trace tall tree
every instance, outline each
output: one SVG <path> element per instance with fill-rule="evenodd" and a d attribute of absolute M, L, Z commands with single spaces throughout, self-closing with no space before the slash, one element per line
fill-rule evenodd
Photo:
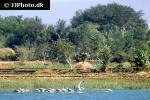
<path fill-rule="evenodd" d="M 89 21 L 93 23 L 96 23 L 100 25 L 100 30 L 103 30 L 107 28 L 112 28 L 117 29 L 115 28 L 122 30 L 122 35 L 126 30 L 135 28 L 140 27 L 144 29 L 148 28 L 148 27 L 145 20 L 142 19 L 143 14 L 142 11 L 141 11 L 136 12 L 135 10 L 130 7 L 125 6 L 114 3 L 106 5 L 98 5 L 94 7 L 89 8 L 91 9 L 87 9 L 83 11 L 80 11 L 82 10 L 77 11 L 76 15 L 72 18 L 71 23 L 72 23 L 72 27 L 76 27 L 85 22 L 85 21 Z"/>
<path fill-rule="evenodd" d="M 97 24 L 93 24 L 89 22 L 86 22 L 80 25 L 76 28 L 72 29 L 71 33 L 69 34 L 69 38 L 72 43 L 76 45 L 76 51 L 79 52 L 86 52 L 90 54 L 91 56 L 95 56 L 96 54 L 96 52 L 98 52 L 99 47 L 104 44 L 105 39 L 104 38 L 101 33 L 97 30 L 98 25 Z"/>
<path fill-rule="evenodd" d="M 32 45 L 35 44 L 35 43 L 40 35 L 44 35 L 41 31 L 43 30 L 45 26 L 42 24 L 41 19 L 36 17 L 37 18 L 26 18 L 23 20 L 22 21 L 19 26 L 15 31 L 14 34 L 13 34 L 9 37 L 8 44 L 9 46 L 18 45 L 26 44 L 27 43 Z"/>
<path fill-rule="evenodd" d="M 63 39 L 67 38 L 69 29 L 70 29 L 70 27 L 66 25 L 66 21 L 59 19 L 57 23 L 56 24 L 56 32 L 59 38 L 63 38 Z"/>
<path fill-rule="evenodd" d="M 1 45 L 4 46 L 9 46 L 8 43 L 9 40 L 11 41 L 12 39 L 9 38 L 12 37 L 14 33 L 15 35 L 15 32 L 18 28 L 20 24 L 20 23 L 22 20 L 22 16 L 8 16 L 10 17 L 0 18 L 0 37 Z M 9 42 L 10 45 L 12 43 L 10 42 Z"/>
<path fill-rule="evenodd" d="M 112 47 L 112 51 L 113 55 L 118 55 L 115 53 L 120 52 L 122 52 L 129 53 L 129 52 L 132 48 L 133 47 L 137 48 L 145 42 L 147 35 L 148 26 L 146 22 L 142 17 L 143 16 L 143 12 L 141 11 L 135 11 L 133 8 L 126 6 L 121 5 L 114 3 L 106 5 L 98 5 L 89 9 L 83 10 L 85 11 L 80 10 L 76 12 L 76 15 L 72 17 L 71 23 L 73 28 L 77 28 L 79 27 L 86 22 L 90 22 L 95 24 L 95 23 L 99 25 L 98 29 L 100 33 L 102 33 L 105 38 L 105 44 Z"/>

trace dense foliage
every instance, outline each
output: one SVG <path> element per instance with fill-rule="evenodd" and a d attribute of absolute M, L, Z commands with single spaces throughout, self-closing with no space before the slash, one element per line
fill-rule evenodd
<path fill-rule="evenodd" d="M 114 4 L 103 5 L 99 5 L 90 8 L 83 11 L 81 10 L 77 11 L 71 20 L 71 25 L 67 25 L 65 20 L 60 20 L 54 25 L 47 25 L 43 24 L 41 19 L 39 17 L 31 18 L 23 18 L 23 16 L 10 16 L 4 18 L 0 17 L 0 47 L 2 52 L 6 48 L 10 48 L 15 51 L 8 55 L 7 59 L 3 59 L 7 56 L 0 51 L 1 60 L 16 60 L 43 60 L 60 61 L 64 63 L 69 63 L 71 67 L 71 61 L 75 59 L 77 54 L 84 52 L 89 54 L 91 58 L 87 58 L 96 60 L 101 59 L 105 67 L 110 61 L 116 62 L 120 62 L 129 61 L 135 62 L 135 65 L 143 67 L 145 62 L 149 61 L 149 54 L 150 50 L 149 48 L 150 44 L 149 40 L 150 36 L 150 31 L 146 22 L 142 17 L 144 12 L 140 11 L 136 12 L 135 10 L 130 7 L 120 5 L 113 3 Z M 146 51 L 140 46 L 147 45 Z M 147 59 L 145 60 L 138 60 L 140 59 Z"/>

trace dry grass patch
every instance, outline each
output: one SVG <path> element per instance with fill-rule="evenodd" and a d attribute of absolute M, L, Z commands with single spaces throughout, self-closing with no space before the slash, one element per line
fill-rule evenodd
<path fill-rule="evenodd" d="M 37 71 L 33 74 L 38 75 L 49 75 L 56 74 L 56 72 L 55 72 L 50 69 L 42 69 Z"/>
<path fill-rule="evenodd" d="M 51 65 L 51 62 L 49 61 L 26 61 L 22 63 L 23 62 L 17 61 L 0 61 L 0 68 L 7 68 L 19 66 L 25 65 L 26 66 L 38 66 L 47 65 Z"/>
<path fill-rule="evenodd" d="M 94 69 L 94 67 L 88 62 L 80 62 L 76 64 L 75 64 L 73 68 L 76 69 L 82 69 L 86 70 L 90 69 Z"/>
<path fill-rule="evenodd" d="M 150 75 L 150 72 L 146 72 L 142 71 L 135 74 L 142 76 L 145 75 Z"/>

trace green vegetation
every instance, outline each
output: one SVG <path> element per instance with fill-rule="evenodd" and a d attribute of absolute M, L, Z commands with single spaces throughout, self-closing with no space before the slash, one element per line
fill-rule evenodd
<path fill-rule="evenodd" d="M 147 55 L 149 55 L 149 46 L 147 45 L 142 45 L 145 46 L 141 49 L 136 49 L 135 51 L 134 62 L 136 66 L 142 69 L 145 69 L 143 68 L 147 67 L 147 65 L 149 61 L 149 59 Z"/>
<path fill-rule="evenodd" d="M 116 89 L 141 89 L 145 90 L 146 89 L 150 89 L 150 80 L 144 79 L 39 79 L 35 78 L 37 79 L 0 79 L 0 91 L 13 91 L 14 89 L 25 88 L 32 90 L 36 89 L 37 88 L 61 88 L 66 87 L 73 88 L 75 84 L 82 80 L 86 82 L 82 83 L 86 90 L 102 90 L 107 88 Z"/>
<path fill-rule="evenodd" d="M 10 57 L 15 55 L 15 51 L 10 48 L 0 48 L 0 59 L 8 59 Z"/>
<path fill-rule="evenodd" d="M 90 8 L 83 11 L 81 10 L 77 11 L 71 20 L 70 25 L 67 25 L 65 21 L 61 19 L 54 25 L 47 25 L 43 24 L 41 19 L 39 17 L 31 18 L 25 18 L 22 16 L 9 16 L 4 18 L 0 17 L 0 59 L 3 60 L 13 60 L 11 61 L 18 60 L 23 62 L 26 61 L 42 60 L 44 61 L 48 60 L 54 62 L 59 62 L 65 64 L 69 64 L 70 68 L 72 68 L 72 64 L 75 59 L 76 61 L 76 55 L 84 52 L 89 54 L 90 56 L 89 60 L 95 60 L 102 61 L 102 66 L 103 64 L 102 70 L 105 72 L 106 67 L 111 63 L 116 63 L 129 62 L 135 67 L 142 69 L 146 68 L 148 63 L 150 59 L 150 45 L 149 41 L 150 37 L 150 31 L 146 22 L 142 17 L 144 12 L 140 11 L 136 11 L 132 8 L 114 3 L 106 5 L 99 5 Z M 80 60 L 84 61 L 85 56 Z M 8 48 L 4 53 L 4 49 Z"/>
<path fill-rule="evenodd" d="M 101 71 L 104 72 L 106 71 L 106 67 L 107 67 L 112 57 L 110 47 L 107 46 L 103 47 L 100 51 L 100 53 L 102 61 L 102 66 Z"/>
<path fill-rule="evenodd" d="M 75 56 L 79 57 L 78 58 L 78 60 L 80 60 L 84 63 L 85 60 L 91 56 L 87 53 L 83 52 Z"/>

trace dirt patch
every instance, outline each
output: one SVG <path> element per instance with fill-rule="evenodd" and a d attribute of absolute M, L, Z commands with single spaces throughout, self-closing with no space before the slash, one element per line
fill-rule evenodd
<path fill-rule="evenodd" d="M 40 66 L 45 65 L 49 65 L 52 63 L 49 61 L 26 61 L 22 63 L 23 62 L 17 61 L 0 61 L 0 68 L 7 68 L 19 66 L 24 66 L 22 65 L 29 66 L 34 66 L 39 65 L 37 66 L 42 65 Z"/>
<path fill-rule="evenodd" d="M 90 69 L 94 69 L 94 67 L 88 62 L 80 62 L 76 64 L 75 64 L 73 68 L 76 69 L 82 69 L 86 70 Z"/>
<path fill-rule="evenodd" d="M 146 72 L 142 71 L 135 74 L 142 76 L 145 75 L 150 75 L 150 72 Z"/>

